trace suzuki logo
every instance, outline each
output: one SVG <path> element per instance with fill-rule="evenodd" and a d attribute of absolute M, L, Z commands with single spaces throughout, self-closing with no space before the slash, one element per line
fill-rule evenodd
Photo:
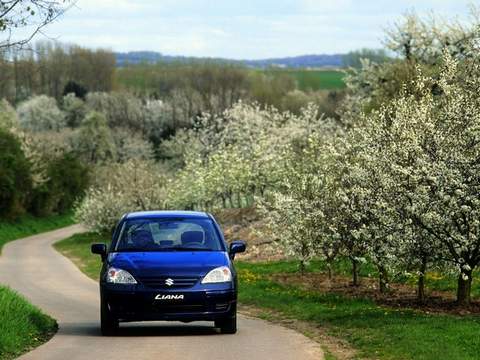
<path fill-rule="evenodd" d="M 172 294 L 164 295 L 158 294 L 155 298 L 155 300 L 184 300 L 184 295 L 182 294 Z"/>
<path fill-rule="evenodd" d="M 174 280 L 170 278 L 168 278 L 165 280 L 165 284 L 168 286 L 172 286 L 174 284 Z"/>

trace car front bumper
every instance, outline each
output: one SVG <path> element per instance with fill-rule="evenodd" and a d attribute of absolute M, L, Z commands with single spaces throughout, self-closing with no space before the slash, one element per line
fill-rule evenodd
<path fill-rule="evenodd" d="M 181 289 L 165 290 L 150 289 L 139 286 L 122 286 L 107 284 L 101 284 L 101 299 L 107 303 L 109 309 L 114 316 L 123 322 L 136 321 L 170 320 L 175 321 L 213 321 L 222 320 L 233 316 L 236 309 L 236 303 L 237 297 L 236 290 L 230 288 L 212 287 L 214 288 L 179 290 Z M 167 299 L 162 299 L 162 295 L 174 295 L 165 297 Z M 183 295 L 183 299 L 178 299 L 179 295 Z"/>

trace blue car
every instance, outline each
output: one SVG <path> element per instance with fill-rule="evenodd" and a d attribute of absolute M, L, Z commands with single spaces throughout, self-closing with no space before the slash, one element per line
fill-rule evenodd
<path fill-rule="evenodd" d="M 103 335 L 112 335 L 118 330 L 119 322 L 168 320 L 185 322 L 198 321 L 213 321 L 216 327 L 223 333 L 234 334 L 237 330 L 237 276 L 232 262 L 236 253 L 245 252 L 246 246 L 244 242 L 236 241 L 227 246 L 222 231 L 212 215 L 202 212 L 174 211 L 132 212 L 123 216 L 113 231 L 112 240 L 108 250 L 106 244 L 92 244 L 91 252 L 102 256 L 103 265 L 100 276 L 101 318 L 101 330 Z"/>

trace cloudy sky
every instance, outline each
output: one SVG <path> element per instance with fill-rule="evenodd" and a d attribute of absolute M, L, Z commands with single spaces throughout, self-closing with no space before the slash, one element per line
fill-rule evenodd
<path fill-rule="evenodd" d="M 461 20 L 467 17 L 471 0 L 261 0 L 78 0 L 77 4 L 63 17 L 45 31 L 48 36 L 62 41 L 93 47 L 105 47 L 118 51 L 151 50 L 174 55 L 206 56 L 245 59 L 253 59 L 319 53 L 340 53 L 364 47 L 380 47 L 383 37 L 383 29 L 394 23 L 406 11 L 413 10 L 426 15 L 433 10 L 439 15 L 446 17 L 458 16 Z"/>

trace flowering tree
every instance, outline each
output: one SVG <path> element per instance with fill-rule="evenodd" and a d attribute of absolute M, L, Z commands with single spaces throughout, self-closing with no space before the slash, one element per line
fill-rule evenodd
<path fill-rule="evenodd" d="M 480 126 L 480 103 L 475 89 L 479 86 L 480 66 L 474 61 L 463 71 L 451 56 L 446 55 L 439 79 L 423 76 L 420 71 L 415 84 L 415 93 L 405 93 L 399 98 L 372 116 L 373 133 L 372 142 L 386 144 L 382 152 L 382 160 L 387 170 L 385 175 L 395 179 L 395 189 L 398 209 L 404 218 L 405 224 L 413 224 L 417 230 L 417 236 L 434 238 L 442 247 L 442 255 L 458 269 L 459 275 L 458 281 L 457 300 L 461 305 L 470 302 L 470 291 L 473 271 L 480 261 L 480 227 L 479 218 L 480 214 L 479 185 L 477 179 L 480 150 L 478 139 Z"/>
<path fill-rule="evenodd" d="M 98 170 L 97 177 L 97 182 L 87 193 L 83 201 L 78 204 L 75 211 L 75 217 L 93 231 L 107 234 L 125 212 L 165 209 L 165 188 L 166 180 L 154 163 L 136 160 L 131 160 L 121 164 L 114 164 Z"/>
<path fill-rule="evenodd" d="M 332 205 L 330 201 L 335 181 L 328 170 L 331 164 L 332 158 L 325 143 L 317 137 L 310 137 L 306 147 L 300 150 L 289 149 L 286 155 L 288 172 L 282 182 L 283 187 L 275 191 L 260 203 L 260 210 L 267 219 L 268 229 L 285 249 L 287 254 L 300 260 L 300 270 L 303 272 L 308 261 L 314 257 L 320 257 L 326 261 L 330 279 L 332 275 L 331 269 L 333 261 L 339 252 L 340 248 L 340 238 L 332 227 L 331 218 Z"/>
<path fill-rule="evenodd" d="M 387 38 L 385 42 L 387 48 L 399 54 L 408 61 L 413 61 L 428 64 L 438 64 L 442 57 L 442 53 L 445 51 L 455 58 L 463 58 L 476 56 L 474 50 L 478 44 L 478 40 L 480 37 L 480 12 L 473 5 L 471 8 L 471 22 L 467 25 L 457 20 L 449 21 L 437 18 L 433 16 L 429 19 L 423 19 L 414 13 L 407 13 L 402 20 L 394 25 L 391 29 L 387 30 Z"/>
<path fill-rule="evenodd" d="M 89 111 L 95 111 L 101 113 L 106 117 L 108 125 L 112 128 L 119 127 L 129 128 L 134 130 L 143 131 L 145 123 L 143 107 L 140 99 L 130 94 L 121 92 L 114 92 L 110 93 L 102 92 L 92 92 L 87 95 L 86 100 L 86 106 Z"/>
<path fill-rule="evenodd" d="M 239 103 L 220 116 L 205 115 L 198 119 L 194 129 L 180 133 L 176 138 L 168 141 L 168 148 L 181 153 L 186 163 L 184 170 L 179 174 L 176 189 L 169 198 L 172 204 L 178 204 L 178 200 L 189 207 L 216 206 L 228 206 L 241 207 L 245 204 L 251 204 L 255 196 L 263 197 L 267 191 L 282 185 L 286 173 L 284 153 L 289 145 L 300 148 L 305 145 L 305 138 L 309 135 L 326 129 L 322 124 L 326 121 L 318 114 L 318 108 L 312 105 L 302 110 L 299 116 L 286 112 L 282 113 L 273 108 L 262 108 L 255 104 Z M 190 196 L 181 189 L 191 189 Z"/>
<path fill-rule="evenodd" d="M 57 103 L 55 99 L 44 95 L 40 95 L 32 98 L 20 104 L 17 109 L 17 114 L 18 112 L 20 126 L 24 129 L 35 132 L 48 131 L 58 131 L 66 126 L 65 114 L 58 108 Z"/>
<path fill-rule="evenodd" d="M 110 128 L 108 127 L 106 118 L 102 113 L 94 112 L 89 112 L 82 122 L 75 139 L 75 151 L 82 156 L 85 161 L 91 163 L 95 164 L 115 157 L 115 146 Z"/>
<path fill-rule="evenodd" d="M 208 210 L 212 208 L 211 199 L 206 195 L 205 174 L 205 168 L 202 160 L 195 151 L 184 156 L 186 156 L 184 168 L 177 172 L 175 178 L 169 180 L 167 202 L 167 206 L 172 208 L 189 209 L 202 208 Z"/>
<path fill-rule="evenodd" d="M 17 114 L 15 110 L 6 99 L 1 99 L 0 102 L 0 128 L 6 129 L 8 130 L 9 129 L 18 127 L 18 118 Z"/>
<path fill-rule="evenodd" d="M 353 286 L 359 286 L 359 278 L 358 276 L 360 263 L 365 262 L 368 244 L 361 232 L 366 226 L 368 221 L 368 215 L 364 210 L 365 203 L 368 198 L 368 193 L 363 185 L 363 168 L 358 165 L 360 158 L 360 153 L 361 149 L 352 137 L 339 137 L 331 142 L 330 151 L 334 160 L 328 170 L 332 177 L 333 184 L 328 194 L 330 211 L 329 221 L 331 227 L 340 240 L 342 253 L 352 262 L 352 282 Z"/>
<path fill-rule="evenodd" d="M 135 133 L 127 129 L 117 128 L 112 134 L 115 146 L 116 160 L 120 162 L 124 162 L 131 159 L 152 160 L 154 156 L 154 150 L 152 145 L 149 141 L 144 139 L 139 133 Z"/>

